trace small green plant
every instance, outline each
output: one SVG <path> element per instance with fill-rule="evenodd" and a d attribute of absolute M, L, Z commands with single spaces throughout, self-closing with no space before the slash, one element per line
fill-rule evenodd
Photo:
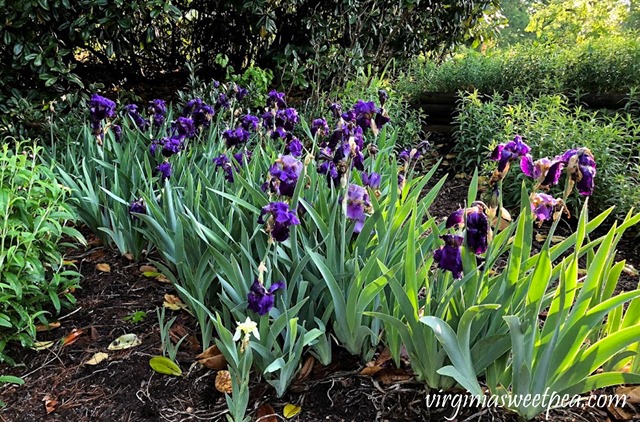
<path fill-rule="evenodd" d="M 133 324 L 137 324 L 143 322 L 147 316 L 147 312 L 145 311 L 136 311 L 122 318 L 123 321 L 128 322 Z"/>
<path fill-rule="evenodd" d="M 163 356 L 168 357 L 172 362 L 176 363 L 176 356 L 182 342 L 186 339 L 187 335 L 184 336 L 175 343 L 172 341 L 170 333 L 171 328 L 178 317 L 173 317 L 167 323 L 165 320 L 165 309 L 163 306 L 161 309 L 157 309 L 156 312 L 158 318 L 159 324 L 160 339 L 162 347 L 162 352 Z"/>

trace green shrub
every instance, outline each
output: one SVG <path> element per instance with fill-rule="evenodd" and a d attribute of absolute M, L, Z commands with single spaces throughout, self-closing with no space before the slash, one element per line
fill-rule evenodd
<path fill-rule="evenodd" d="M 626 93 L 640 85 L 640 39 L 634 35 L 604 37 L 565 47 L 528 42 L 490 51 L 485 54 L 469 49 L 463 49 L 457 54 L 439 64 L 423 57 L 415 59 L 400 82 L 399 88 L 400 92 L 416 97 L 425 92 L 456 92 L 460 90 L 472 91 L 477 90 L 483 94 L 504 93 L 526 88 L 532 94 L 579 93 Z"/>
<path fill-rule="evenodd" d="M 61 248 L 69 245 L 63 242 L 64 235 L 83 242 L 82 234 L 65 224 L 75 219 L 75 215 L 67 203 L 68 189 L 58 184 L 51 168 L 40 163 L 41 148 L 24 146 L 18 143 L 12 150 L 6 143 L 0 153 L 0 361 L 11 360 L 3 351 L 9 341 L 18 341 L 24 346 L 30 345 L 36 336 L 35 321 L 46 322 L 46 315 L 51 311 L 59 312 L 63 306 L 75 302 L 71 293 L 78 285 L 79 273 L 65 268 Z"/>
<path fill-rule="evenodd" d="M 640 207 L 640 181 L 638 177 L 640 166 L 638 147 L 637 143 L 640 124 L 634 119 L 620 115 L 609 117 L 579 108 L 575 109 L 569 107 L 567 98 L 560 95 L 544 95 L 537 98 L 531 98 L 518 92 L 505 100 L 498 94 L 485 101 L 477 93 L 463 95 L 458 105 L 457 129 L 454 151 L 457 155 L 456 165 L 459 170 L 472 171 L 477 166 L 482 166 L 487 173 L 495 167 L 495 163 L 488 160 L 489 153 L 497 144 L 510 140 L 517 134 L 523 136 L 532 149 L 532 155 L 537 159 L 545 156 L 552 157 L 572 148 L 583 146 L 591 149 L 597 162 L 596 188 L 590 205 L 594 210 L 601 211 L 615 204 L 617 216 L 624 215 L 631 207 Z M 517 197 L 513 196 L 522 180 L 529 180 L 520 172 L 511 172 L 505 181 L 505 203 L 512 206 L 517 203 Z"/>

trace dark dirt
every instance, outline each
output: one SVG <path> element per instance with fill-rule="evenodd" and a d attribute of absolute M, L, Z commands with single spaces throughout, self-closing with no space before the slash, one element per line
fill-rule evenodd
<path fill-rule="evenodd" d="M 225 396 L 214 388 L 215 372 L 195 363 L 195 356 L 201 351 L 194 319 L 184 311 L 167 311 L 167 317 L 178 316 L 174 328 L 180 336 L 189 334 L 177 357 L 184 374 L 181 378 L 156 374 L 147 363 L 152 356 L 162 354 L 156 309 L 162 307 L 164 293 L 175 293 L 170 285 L 143 276 L 140 272 L 141 263 L 133 262 L 101 246 L 93 235 L 88 235 L 90 246 L 85 250 L 71 251 L 66 259 L 75 261 L 83 276 L 82 289 L 75 292 L 78 305 L 59 316 L 60 327 L 38 334 L 39 341 L 59 340 L 78 328 L 83 331 L 76 341 L 64 347 L 57 346 L 38 352 L 15 345 L 9 352 L 20 365 L 13 368 L 0 364 L 0 373 L 21 376 L 27 381 L 24 386 L 0 386 L 0 399 L 8 404 L 0 413 L 0 421 L 223 421 L 226 410 Z M 316 362 L 307 379 L 296 383 L 284 397 L 277 398 L 273 389 L 256 377 L 251 388 L 250 412 L 254 421 L 259 407 L 270 404 L 278 416 L 275 420 L 285 420 L 282 415 L 284 406 L 289 403 L 301 406 L 302 412 L 293 421 L 441 421 L 454 414 L 451 407 L 427 408 L 425 387 L 413 379 L 408 369 L 386 369 L 372 377 L 359 375 L 364 365 L 336 346 L 333 363 L 326 368 Z M 466 196 L 468 180 L 450 175 L 431 210 L 433 216 L 444 218 L 461 206 Z M 605 409 L 555 409 L 548 420 L 561 421 L 603 421 L 616 419 Z M 109 353 L 108 360 L 95 366 L 83 365 L 97 352 L 106 352 L 110 342 L 124 333 L 136 333 L 143 342 L 139 347 Z M 517 417 L 502 409 L 466 409 L 453 420 L 515 422 Z M 640 259 L 634 239 L 630 236 L 619 245 L 619 254 L 636 268 L 640 268 Z M 624 273 L 619 284 L 619 290 L 631 290 L 638 285 L 638 276 Z M 145 312 L 146 316 L 138 324 L 122 320 L 136 312 Z M 109 263 L 110 272 L 100 272 L 95 265 Z"/>

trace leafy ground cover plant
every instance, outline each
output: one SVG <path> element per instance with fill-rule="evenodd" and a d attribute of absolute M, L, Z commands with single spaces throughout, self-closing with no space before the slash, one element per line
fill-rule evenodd
<path fill-rule="evenodd" d="M 66 237 L 81 243 L 85 240 L 78 231 L 67 224 L 77 219 L 71 206 L 66 203 L 69 195 L 68 189 L 57 183 L 52 167 L 41 163 L 42 148 L 18 143 L 10 147 L 7 141 L 0 151 L 0 361 L 13 361 L 4 352 L 7 342 L 18 341 L 24 346 L 31 345 L 36 335 L 36 322 L 46 323 L 47 314 L 60 311 L 62 307 L 74 303 L 73 290 L 78 287 L 79 274 L 63 262 L 62 248 L 71 246 L 64 241 Z"/>

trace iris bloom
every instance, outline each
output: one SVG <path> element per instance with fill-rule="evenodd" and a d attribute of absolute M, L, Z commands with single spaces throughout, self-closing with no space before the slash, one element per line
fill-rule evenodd
<path fill-rule="evenodd" d="M 145 130 L 149 126 L 149 122 L 139 114 L 138 107 L 136 104 L 127 104 L 124 108 L 124 110 L 132 119 L 136 125 L 140 130 Z"/>
<path fill-rule="evenodd" d="M 326 120 L 322 118 L 318 118 L 318 119 L 313 120 L 311 130 L 312 135 L 316 136 L 316 133 L 319 137 L 323 137 L 329 134 L 329 128 Z"/>
<path fill-rule="evenodd" d="M 466 228 L 466 241 L 467 247 L 476 254 L 483 254 L 488 248 L 488 242 L 491 235 L 491 230 L 488 217 L 485 212 L 485 205 L 482 203 L 475 203 L 470 207 L 465 210 L 460 209 L 452 213 L 448 218 L 445 224 L 446 228 L 455 228 L 457 229 Z M 466 227 L 465 226 L 465 213 L 466 215 Z"/>
<path fill-rule="evenodd" d="M 261 316 L 266 314 L 274 307 L 275 301 L 274 293 L 279 289 L 284 289 L 285 285 L 284 281 L 277 282 L 273 284 L 267 289 L 264 286 L 257 278 L 253 283 L 248 294 L 248 308 Z"/>
<path fill-rule="evenodd" d="M 242 338 L 240 350 L 243 353 L 249 345 L 251 334 L 258 340 L 260 340 L 260 336 L 257 327 L 257 323 L 251 320 L 248 316 L 245 321 L 241 322 L 237 321 L 238 326 L 237 327 L 233 337 L 233 341 L 238 341 Z"/>
<path fill-rule="evenodd" d="M 130 205 L 130 206 L 129 210 L 130 214 L 135 213 L 142 214 L 146 214 L 146 205 L 143 199 L 141 197 L 140 199 L 133 201 Z M 133 220 L 137 219 L 139 218 L 134 215 L 132 215 Z"/>
<path fill-rule="evenodd" d="M 285 196 L 292 197 L 299 177 L 302 171 L 303 163 L 291 155 L 285 155 L 279 157 L 269 170 L 269 179 L 263 186 L 263 191 L 268 189 L 272 192 Z"/>
<path fill-rule="evenodd" d="M 165 138 L 161 141 L 163 142 L 162 149 L 162 155 L 166 157 L 171 157 L 171 156 L 180 152 L 182 148 L 182 138 L 178 136 L 174 136 L 169 138 Z"/>
<path fill-rule="evenodd" d="M 366 190 L 362 187 L 355 184 L 350 184 L 348 187 L 346 201 L 346 216 L 351 219 L 357 221 L 354 230 L 355 233 L 360 233 L 362 230 L 366 216 L 365 212 L 371 208 L 371 204 L 369 196 Z"/>
<path fill-rule="evenodd" d="M 458 279 L 462 277 L 463 271 L 461 252 L 461 246 L 464 240 L 462 236 L 447 234 L 439 237 L 446 243 L 434 252 L 434 259 L 437 263 L 440 269 L 451 272 L 454 278 Z"/>
<path fill-rule="evenodd" d="M 524 174 L 538 181 L 539 185 L 544 188 L 552 186 L 558 183 L 561 175 L 564 164 L 564 162 L 557 157 L 553 161 L 545 157 L 534 162 L 531 156 L 528 154 L 522 157 L 521 156 L 520 167 Z"/>
<path fill-rule="evenodd" d="M 381 178 L 380 174 L 373 172 L 369 174 L 365 172 L 364 171 L 361 175 L 363 185 L 370 187 L 371 189 L 375 189 L 379 188 L 381 180 Z"/>
<path fill-rule="evenodd" d="M 300 224 L 300 222 L 296 215 L 295 211 L 289 209 L 289 204 L 282 202 L 272 202 L 262 208 L 261 213 L 258 219 L 258 224 L 267 224 L 266 230 L 274 240 L 282 242 L 288 239 L 290 234 L 290 226 Z M 265 216 L 269 215 L 269 216 L 265 221 Z"/>
<path fill-rule="evenodd" d="M 167 109 L 166 108 L 166 104 L 164 100 L 160 99 L 156 99 L 150 102 L 149 110 L 153 116 L 153 124 L 156 126 L 160 126 L 164 123 Z"/>
<path fill-rule="evenodd" d="M 230 103 L 228 98 L 227 98 L 226 94 L 222 93 L 220 93 L 216 101 L 215 108 L 217 109 L 224 108 L 228 108 L 230 107 Z"/>
<path fill-rule="evenodd" d="M 230 148 L 237 145 L 242 144 L 248 141 L 251 135 L 244 127 L 239 127 L 234 130 L 225 130 L 222 136 L 225 141 L 227 148 Z"/>
<path fill-rule="evenodd" d="M 243 118 L 242 123 L 242 127 L 247 131 L 257 131 L 259 126 L 259 118 L 255 116 L 251 115 L 245 115 Z"/>
<path fill-rule="evenodd" d="M 121 140 L 122 133 L 122 129 L 120 125 L 112 125 L 111 128 L 114 134 L 115 140 L 116 142 L 120 142 Z"/>
<path fill-rule="evenodd" d="M 184 138 L 190 138 L 196 135 L 196 130 L 194 122 L 191 118 L 180 116 L 176 121 L 172 123 L 172 128 L 175 133 L 180 136 Z"/>
<path fill-rule="evenodd" d="M 336 119 L 340 118 L 342 110 L 342 109 L 341 105 L 338 103 L 332 103 L 329 108 L 329 109 L 332 113 L 335 119 Z"/>
<path fill-rule="evenodd" d="M 389 95 L 386 90 L 382 89 L 378 90 L 378 98 L 382 107 L 384 107 L 385 104 L 389 97 Z"/>
<path fill-rule="evenodd" d="M 531 208 L 534 216 L 534 220 L 539 222 L 540 226 L 544 221 L 551 219 L 555 210 L 556 206 L 560 202 L 554 198 L 550 195 L 542 193 L 536 193 L 531 196 Z"/>
<path fill-rule="evenodd" d="M 498 162 L 498 172 L 503 178 L 508 170 L 510 163 L 518 159 L 527 155 L 530 151 L 530 147 L 524 143 L 521 136 L 516 135 L 513 140 L 503 144 L 499 144 L 494 150 L 491 155 L 491 159 Z"/>
<path fill-rule="evenodd" d="M 291 135 L 287 137 L 290 138 L 285 148 L 285 153 L 290 154 L 293 156 L 297 157 L 301 156 L 303 147 L 299 139 Z"/>
<path fill-rule="evenodd" d="M 282 92 L 277 92 L 276 90 L 272 90 L 267 94 L 267 98 L 266 107 L 277 107 L 278 109 L 282 109 L 286 108 L 285 94 Z"/>
<path fill-rule="evenodd" d="M 166 161 L 157 166 L 156 170 L 160 175 L 162 181 L 171 177 L 172 172 L 172 168 L 170 162 Z"/>
<path fill-rule="evenodd" d="M 594 178 L 596 174 L 596 163 L 593 155 L 588 148 L 580 148 L 567 151 L 559 158 L 565 163 L 568 175 L 574 183 L 575 181 L 579 194 L 587 196 L 592 194 L 594 189 Z"/>
<path fill-rule="evenodd" d="M 97 94 L 93 94 L 90 99 L 89 104 L 90 117 L 92 121 L 101 121 L 108 118 L 112 118 L 115 114 L 116 105 L 113 101 L 101 96 Z"/>

